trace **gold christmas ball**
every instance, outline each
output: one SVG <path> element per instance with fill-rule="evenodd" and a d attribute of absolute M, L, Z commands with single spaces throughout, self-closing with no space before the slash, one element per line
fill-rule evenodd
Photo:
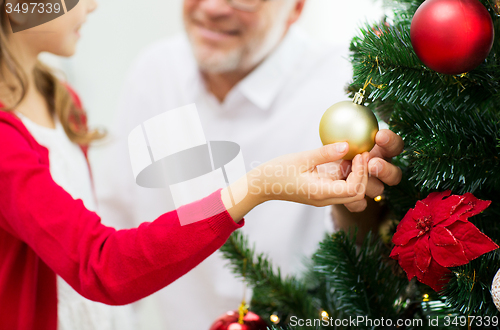
<path fill-rule="evenodd" d="M 375 137 L 379 129 L 377 119 L 371 110 L 364 106 L 356 104 L 351 101 L 344 101 L 335 104 L 326 110 L 320 122 L 319 132 L 321 140 L 324 145 L 340 142 L 348 142 L 349 146 L 349 151 L 343 159 L 347 160 L 351 160 L 358 154 L 371 150 L 375 144 Z"/>

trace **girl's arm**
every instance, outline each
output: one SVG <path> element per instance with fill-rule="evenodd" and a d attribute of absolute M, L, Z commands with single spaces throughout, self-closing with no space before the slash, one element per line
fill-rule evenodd
<path fill-rule="evenodd" d="M 12 235 L 28 244 L 47 265 L 64 279 L 78 292 L 89 299 L 113 305 L 130 303 L 161 289 L 193 268 L 215 251 L 224 243 L 232 232 L 243 225 L 235 223 L 222 204 L 219 191 L 202 200 L 186 206 L 201 214 L 218 214 L 201 221 L 185 226 L 180 225 L 176 212 L 167 213 L 151 223 L 143 223 L 138 228 L 119 231 L 101 224 L 98 215 L 85 209 L 82 200 L 75 200 L 63 189 L 55 183 L 51 177 L 48 164 L 42 164 L 40 156 L 18 130 L 6 122 L 0 122 L 0 226 Z"/>

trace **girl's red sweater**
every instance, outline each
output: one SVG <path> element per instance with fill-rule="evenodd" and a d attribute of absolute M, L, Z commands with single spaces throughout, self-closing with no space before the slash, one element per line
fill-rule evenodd
<path fill-rule="evenodd" d="M 137 229 L 119 230 L 102 225 L 98 215 L 86 209 L 81 200 L 75 200 L 63 189 L 54 182 L 49 171 L 48 150 L 37 143 L 19 119 L 11 113 L 0 111 L 0 330 L 57 330 L 57 299 L 56 274 L 58 274 L 83 296 L 92 300 L 112 305 L 129 304 L 166 286 L 189 271 L 219 248 L 233 231 L 243 226 L 244 220 L 237 225 L 223 206 L 219 191 L 200 201 L 184 206 L 187 211 L 202 215 L 205 220 L 181 227 L 176 211 L 164 214 L 154 221 L 141 224 Z"/>

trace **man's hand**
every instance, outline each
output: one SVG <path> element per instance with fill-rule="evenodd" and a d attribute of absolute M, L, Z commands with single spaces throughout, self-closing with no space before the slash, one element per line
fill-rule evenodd
<path fill-rule="evenodd" d="M 369 159 L 368 168 L 370 176 L 368 180 L 368 184 L 366 190 L 366 196 L 373 198 L 381 195 L 384 191 L 384 183 L 390 186 L 396 185 L 400 183 L 402 176 L 402 172 L 400 168 L 391 164 L 389 159 L 396 156 L 403 152 L 404 144 L 400 136 L 389 130 L 385 129 L 378 132 L 375 140 L 376 144 L 369 154 Z M 364 198 L 363 200 L 346 204 L 344 204 L 347 209 L 352 212 L 361 212 L 365 210 L 367 206 L 367 202 Z"/>

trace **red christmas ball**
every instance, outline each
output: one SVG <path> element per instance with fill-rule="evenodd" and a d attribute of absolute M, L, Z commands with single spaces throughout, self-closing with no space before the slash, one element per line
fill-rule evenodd
<path fill-rule="evenodd" d="M 475 68 L 485 60 L 491 50 L 494 39 L 494 30 L 492 20 L 486 8 L 477 0 L 427 0 L 417 10 L 412 21 L 410 34 L 413 47 L 420 60 L 431 69 L 444 74 L 459 74 L 467 72 Z"/>
<path fill-rule="evenodd" d="M 243 318 L 243 324 L 238 323 L 239 315 L 239 311 L 229 311 L 217 319 L 211 326 L 209 330 L 267 330 L 268 325 L 261 317 L 254 313 L 249 311 Z"/>

